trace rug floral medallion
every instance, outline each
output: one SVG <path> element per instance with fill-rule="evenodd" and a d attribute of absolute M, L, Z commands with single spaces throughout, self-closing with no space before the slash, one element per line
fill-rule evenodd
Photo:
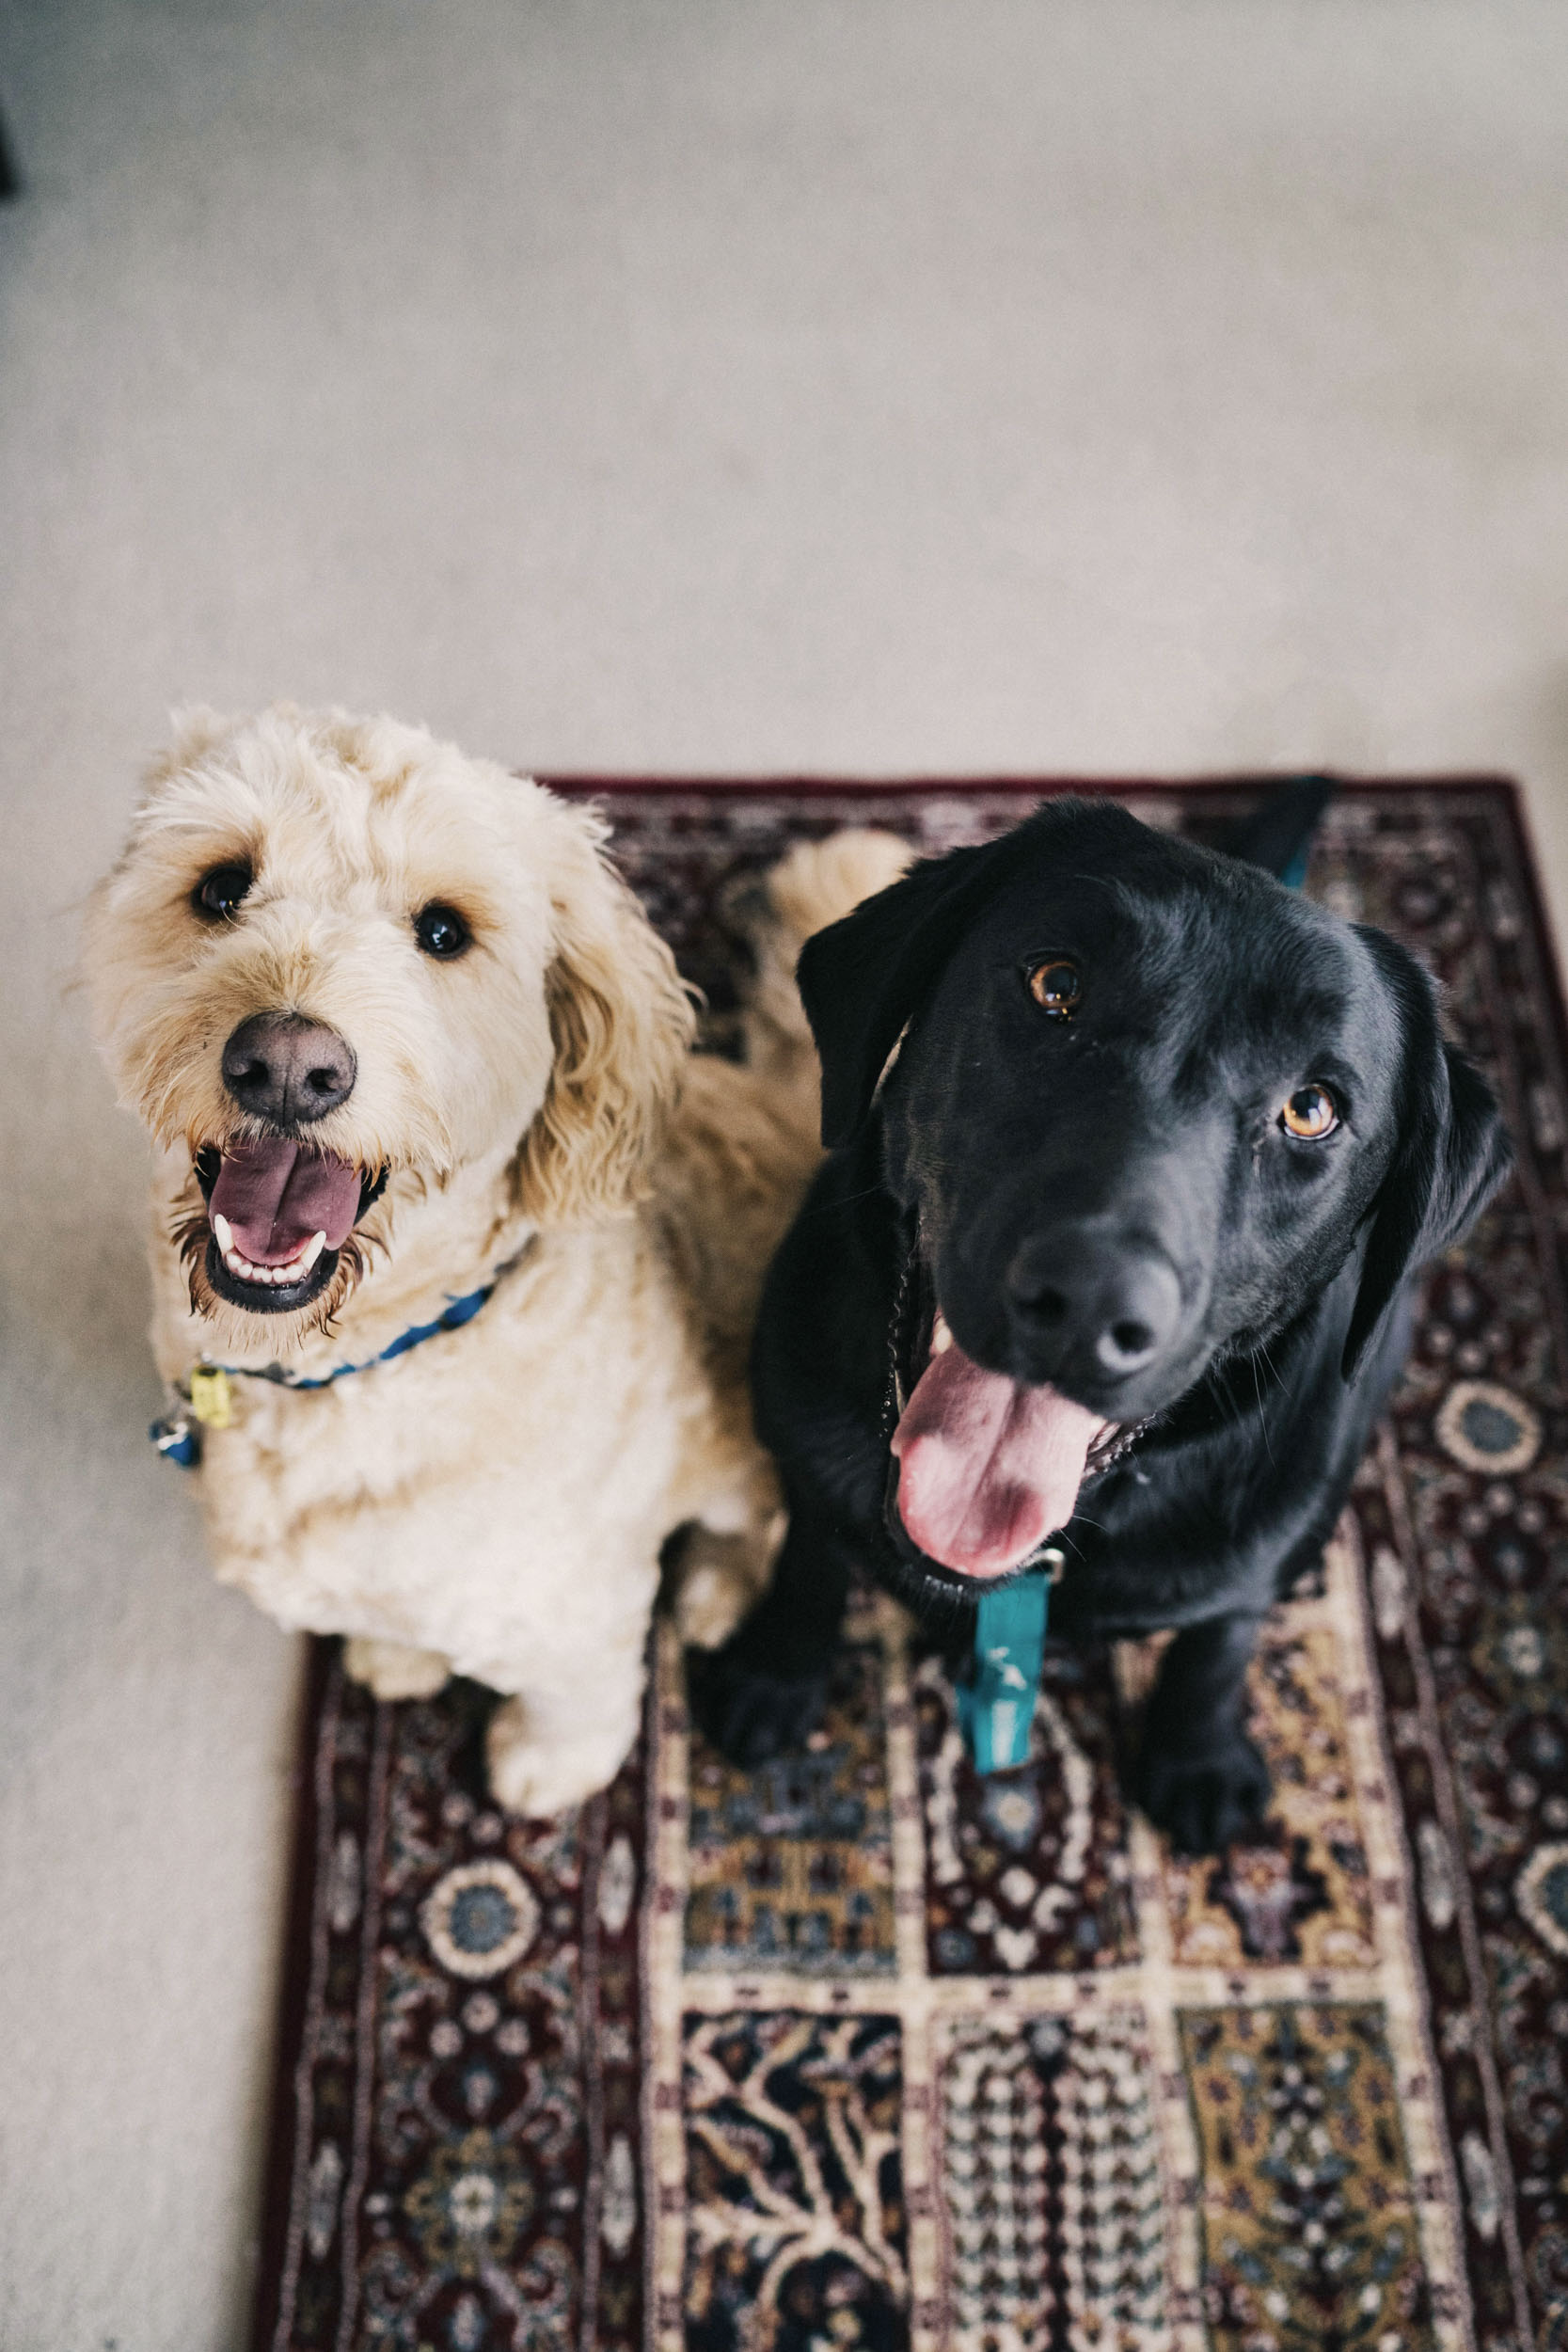
<path fill-rule="evenodd" d="M 1276 1794 L 1258 1838 L 1214 1860 L 1177 1861 L 1120 1797 L 1118 1773 L 1153 1667 L 1152 1646 L 1048 1654 L 1028 1766 L 982 1780 L 963 1751 L 947 1669 L 889 1602 L 856 1601 L 825 1723 L 805 1755 L 745 1775 L 691 1734 L 671 1629 L 657 1630 L 644 1742 L 609 1792 L 552 1824 L 503 1819 L 484 1801 L 482 1692 L 458 1684 L 435 1702 L 381 1708 L 343 1679 L 334 1645 L 318 1645 L 312 1670 L 257 2344 L 260 2352 L 1539 2352 L 1568 2345 L 1568 1485 L 1562 1387 L 1568 1123 L 1560 1008 L 1513 792 L 1481 782 L 1344 787 L 1325 816 L 1307 887 L 1342 914 L 1396 930 L 1442 976 L 1451 1029 L 1498 1087 L 1519 1150 L 1519 1173 L 1466 1245 L 1431 1271 L 1412 1364 L 1317 1577 L 1276 1613 L 1256 1662 L 1250 1703 Z M 605 788 L 620 861 L 708 999 L 712 1041 L 722 1047 L 736 983 L 723 911 L 735 882 L 803 834 L 877 820 L 931 851 L 1003 830 L 1039 789 Z M 1136 815 L 1203 836 L 1258 787 L 1118 787 Z"/>

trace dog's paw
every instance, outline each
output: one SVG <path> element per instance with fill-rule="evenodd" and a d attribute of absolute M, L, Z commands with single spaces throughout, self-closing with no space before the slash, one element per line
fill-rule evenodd
<path fill-rule="evenodd" d="M 1157 1748 L 1144 1755 L 1137 1771 L 1134 1794 L 1155 1827 L 1168 1834 L 1174 1852 L 1191 1856 L 1219 1853 L 1255 1830 L 1265 1816 L 1271 1796 L 1271 1777 L 1263 1758 L 1250 1740 L 1239 1732 L 1226 1746 L 1196 1757 L 1179 1757 Z"/>
<path fill-rule="evenodd" d="M 683 1547 L 674 1581 L 673 1615 L 683 1646 L 714 1650 L 732 1634 L 765 1589 L 771 1554 L 770 1549 L 751 1535 L 721 1534 L 700 1527 L 691 1530 Z"/>
<path fill-rule="evenodd" d="M 486 1730 L 485 1747 L 488 1780 L 492 1799 L 502 1811 L 534 1819 L 550 1818 L 586 1801 L 612 1781 L 630 1745 L 629 1738 L 612 1739 L 601 1731 L 578 1740 L 546 1738 L 533 1724 L 525 1700 L 512 1696 L 497 1708 Z"/>
<path fill-rule="evenodd" d="M 378 1700 L 387 1702 L 428 1698 L 440 1691 L 451 1677 L 451 1663 L 443 1654 L 393 1643 L 354 1636 L 345 1643 L 343 1664 L 347 1677 L 369 1689 Z"/>
<path fill-rule="evenodd" d="M 785 1678 L 749 1662 L 737 1644 L 709 1652 L 687 1652 L 688 1698 L 693 1720 L 708 1742 L 732 1763 L 750 1770 L 778 1756 L 801 1750 L 820 1722 L 826 1702 L 826 1683 L 823 1677 Z"/>

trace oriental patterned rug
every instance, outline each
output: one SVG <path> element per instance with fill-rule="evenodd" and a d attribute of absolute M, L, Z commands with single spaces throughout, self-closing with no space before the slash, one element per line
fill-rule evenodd
<path fill-rule="evenodd" d="M 1519 1148 L 1519 1173 L 1465 1248 L 1432 1270 L 1413 1362 L 1319 1576 L 1276 1615 L 1257 1664 L 1251 1704 L 1278 1794 L 1263 1834 L 1216 1862 L 1177 1863 L 1119 1797 L 1117 1766 L 1150 1668 L 1146 1653 L 1049 1654 L 1029 1766 L 982 1782 L 964 1757 L 947 1675 L 891 1606 L 866 1596 L 852 1620 L 828 1722 L 804 1756 L 745 1776 L 691 1737 L 669 1629 L 658 1634 L 643 1747 L 606 1795 L 553 1824 L 503 1820 L 483 1801 L 481 1692 L 459 1684 L 434 1703 L 376 1707 L 319 1645 L 309 1699 L 258 2352 L 1513 2352 L 1568 2344 L 1568 1470 L 1564 1403 L 1568 1104 L 1561 1009 L 1514 797 L 1504 784 L 1346 786 L 1324 818 L 1307 886 L 1339 910 L 1397 930 L 1445 979 L 1451 1027 L 1497 1085 Z M 932 850 L 1002 830 L 1041 787 L 604 787 L 622 863 L 708 999 L 719 1045 L 735 1000 L 725 888 L 801 834 L 874 818 Z M 1205 834 L 1258 787 L 1117 787 L 1140 817 Z"/>

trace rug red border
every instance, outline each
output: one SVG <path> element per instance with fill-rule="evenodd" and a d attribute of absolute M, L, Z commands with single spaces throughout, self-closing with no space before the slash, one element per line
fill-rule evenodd
<path fill-rule="evenodd" d="M 1341 791 L 1480 791 L 1505 794 L 1520 804 L 1517 782 L 1497 771 L 1452 771 L 1440 774 L 1342 774 L 1330 769 L 1281 768 L 1201 772 L 1188 776 L 980 773 L 958 776 L 925 773 L 873 778 L 827 774 L 624 774 L 530 769 L 518 771 L 572 798 L 612 792 L 694 794 L 767 792 L 804 798 L 841 797 L 890 798 L 916 794 L 944 795 L 975 792 L 1035 798 L 1167 791 L 1218 796 L 1270 787 L 1308 776 L 1321 777 Z"/>
<path fill-rule="evenodd" d="M 261 2352 L 276 2333 L 299 2107 L 293 2075 L 293 2056 L 300 2046 L 309 1994 L 313 1879 L 318 1826 L 312 1732 L 325 1699 L 338 1645 L 334 1639 L 307 1637 L 296 1702 L 292 1769 L 293 1818 L 287 1900 L 272 2058 L 269 2126 L 263 2176 L 262 2222 L 258 2247 L 251 2339 L 252 2352 Z"/>

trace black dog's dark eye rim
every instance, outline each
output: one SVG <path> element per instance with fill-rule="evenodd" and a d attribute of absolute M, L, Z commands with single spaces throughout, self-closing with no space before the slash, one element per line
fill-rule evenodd
<path fill-rule="evenodd" d="M 417 942 L 423 952 L 438 960 L 452 960 L 464 953 L 471 943 L 472 932 L 465 917 L 447 902 L 434 901 L 421 908 L 415 917 L 413 926 Z"/>
<path fill-rule="evenodd" d="M 206 921 L 229 920 L 250 891 L 254 881 L 253 869 L 247 862 L 230 861 L 207 869 L 192 890 L 190 902 L 194 912 Z"/>
<path fill-rule="evenodd" d="M 1070 1019 L 1081 1001 L 1083 982 L 1080 968 L 1072 959 L 1055 953 L 1029 957 L 1022 969 L 1023 983 L 1034 1004 L 1051 1019 Z"/>

